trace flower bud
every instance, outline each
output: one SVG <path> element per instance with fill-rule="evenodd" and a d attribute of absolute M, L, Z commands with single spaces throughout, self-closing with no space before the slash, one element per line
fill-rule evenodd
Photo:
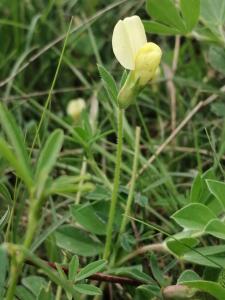
<path fill-rule="evenodd" d="M 162 54 L 162 52 L 159 46 L 154 43 L 150 42 L 151 43 L 147 43 L 142 47 L 138 50 L 135 60 L 135 65 L 134 74 L 135 78 L 141 86 L 145 85 L 156 76 L 158 66 L 159 66 Z"/>
<path fill-rule="evenodd" d="M 67 113 L 75 122 L 79 122 L 81 115 L 82 111 L 86 108 L 86 104 L 84 100 L 81 98 L 79 98 L 75 100 L 71 100 L 68 104 L 67 109 Z"/>

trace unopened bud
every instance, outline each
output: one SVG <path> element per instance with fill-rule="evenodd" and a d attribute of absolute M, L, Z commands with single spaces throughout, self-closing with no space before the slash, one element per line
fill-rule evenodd
<path fill-rule="evenodd" d="M 140 86 L 144 86 L 145 85 L 156 76 L 157 70 L 159 66 L 162 54 L 162 52 L 159 46 L 154 43 L 149 42 L 151 43 L 146 43 L 143 47 L 138 50 L 135 60 L 135 70 L 134 68 L 135 79 L 139 81 Z"/>
<path fill-rule="evenodd" d="M 86 107 L 86 103 L 85 102 L 82 98 L 79 98 L 75 100 L 71 100 L 68 104 L 67 109 L 67 114 L 76 122 L 78 122 L 80 119 L 82 112 Z"/>

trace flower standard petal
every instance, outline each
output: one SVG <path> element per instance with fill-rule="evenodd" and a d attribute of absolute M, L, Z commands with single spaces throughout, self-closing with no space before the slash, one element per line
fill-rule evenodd
<path fill-rule="evenodd" d="M 113 51 L 117 59 L 124 68 L 131 70 L 135 69 L 135 57 L 138 51 L 147 41 L 145 32 L 144 27 L 141 20 L 138 16 L 131 16 L 133 17 L 128 17 L 123 20 L 120 20 L 116 25 L 113 32 L 112 43 Z"/>
<path fill-rule="evenodd" d="M 135 15 L 135 16 L 125 18 L 124 21 L 124 22 L 128 36 L 129 36 L 130 46 L 131 46 L 134 57 L 134 59 L 139 49 L 144 46 L 147 42 L 147 39 L 144 27 L 140 17 Z"/>
<path fill-rule="evenodd" d="M 116 58 L 123 67 L 130 70 L 133 70 L 135 66 L 135 61 L 130 43 L 129 36 L 126 29 L 124 22 L 121 20 L 115 25 L 112 38 L 112 46 L 114 54 Z"/>

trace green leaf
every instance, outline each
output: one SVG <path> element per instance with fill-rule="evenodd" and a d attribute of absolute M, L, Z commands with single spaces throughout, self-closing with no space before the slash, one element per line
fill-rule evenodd
<path fill-rule="evenodd" d="M 223 268 L 221 267 L 225 265 L 225 245 L 221 245 L 217 246 L 208 246 L 197 248 L 188 252 L 184 254 L 183 259 L 192 263 L 210 267 L 217 268 Z"/>
<path fill-rule="evenodd" d="M 67 279 L 66 275 L 62 268 L 60 264 L 56 263 L 56 265 L 55 263 L 56 269 L 58 273 L 58 275 L 61 279 L 66 281 Z"/>
<path fill-rule="evenodd" d="M 216 218 L 216 215 L 206 206 L 202 204 L 198 203 L 193 203 L 187 205 L 173 214 L 172 217 L 179 225 L 186 229 L 203 231 L 207 223 L 211 220 Z"/>
<path fill-rule="evenodd" d="M 225 118 L 225 103 L 216 102 L 211 105 L 211 110 L 217 117 L 221 118 Z"/>
<path fill-rule="evenodd" d="M 111 74 L 107 71 L 105 67 L 101 65 L 96 65 L 98 66 L 98 70 L 100 74 L 102 81 L 103 79 L 104 85 L 109 96 L 113 101 L 115 103 L 117 102 L 117 98 L 118 92 L 117 86 L 115 81 Z"/>
<path fill-rule="evenodd" d="M 225 239 L 225 224 L 221 221 L 218 219 L 213 219 L 207 224 L 204 231 L 209 234 L 214 236 L 220 239 Z"/>
<path fill-rule="evenodd" d="M 187 32 L 190 32 L 196 25 L 197 24 L 200 12 L 200 0 L 180 0 L 180 4 L 181 10 L 185 23 L 187 30 Z"/>
<path fill-rule="evenodd" d="M 199 275 L 195 272 L 192 270 L 185 270 L 180 276 L 177 281 L 177 284 L 181 284 L 182 282 L 187 281 L 199 280 L 201 279 Z"/>
<path fill-rule="evenodd" d="M 157 21 L 161 22 L 161 23 L 177 29 L 181 32 L 185 32 L 185 26 L 178 10 L 174 4 L 171 0 L 160 0 L 162 1 L 154 0 L 148 0 L 146 6 L 147 11 L 150 16 Z"/>
<path fill-rule="evenodd" d="M 224 43 L 224 37 L 222 33 L 221 27 L 225 26 L 224 25 L 225 19 L 225 4 L 224 0 L 201 0 L 201 9 L 200 7 L 201 20 L 207 28 L 208 29 L 218 38 L 218 40 Z"/>
<path fill-rule="evenodd" d="M 160 23 L 155 21 L 143 21 L 143 22 L 146 32 L 158 34 L 167 35 L 176 35 L 180 33 L 177 29 Z"/>
<path fill-rule="evenodd" d="M 170 238 L 166 240 L 166 244 L 169 250 L 179 257 L 183 256 L 186 252 L 190 251 L 190 248 L 194 248 L 199 243 L 198 239 L 189 237 L 190 238 L 183 238 L 175 240 L 171 238 Z"/>
<path fill-rule="evenodd" d="M 219 200 L 223 207 L 224 209 L 225 207 L 225 183 L 219 181 L 213 180 L 206 180 L 207 185 L 210 192 Z"/>
<path fill-rule="evenodd" d="M 196 176 L 193 182 L 191 190 L 191 198 L 190 200 L 191 202 L 204 203 L 206 202 L 210 195 L 210 194 L 207 188 L 206 180 L 209 179 L 215 179 L 215 177 L 214 173 L 212 169 L 210 169 L 205 172 L 205 173 L 201 175 L 200 173 Z"/>
<path fill-rule="evenodd" d="M 94 262 L 93 262 L 89 264 L 83 268 L 81 270 L 76 277 L 76 281 L 79 281 L 84 279 L 88 277 L 97 272 L 99 272 L 104 269 L 104 268 L 106 265 L 106 261 L 104 260 L 99 260 Z"/>
<path fill-rule="evenodd" d="M 16 287 L 16 293 L 15 293 L 18 299 L 23 300 L 36 300 L 37 298 L 29 291 L 24 287 L 19 285 L 19 286 Z"/>
<path fill-rule="evenodd" d="M 48 176 L 55 164 L 62 146 L 63 140 L 63 134 L 62 130 L 57 129 L 50 135 L 45 144 L 40 154 L 37 164 L 35 175 L 36 180 L 41 180 L 42 175 L 45 174 L 45 176 Z"/>
<path fill-rule="evenodd" d="M 160 290 L 159 286 L 158 286 L 154 284 L 150 284 L 148 285 L 142 285 L 138 286 L 135 290 L 135 300 L 149 300 L 158 299 L 162 299 L 161 291 Z"/>
<path fill-rule="evenodd" d="M 103 245 L 95 241 L 91 238 L 83 231 L 79 229 L 77 229 L 71 226 L 63 226 L 58 230 L 57 230 L 55 234 L 56 240 L 57 245 L 61 248 L 69 251 L 75 254 L 83 256 L 94 256 L 99 254 L 103 252 Z"/>
<path fill-rule="evenodd" d="M 77 271 L 79 267 L 79 259 L 77 255 L 74 255 L 71 260 L 69 264 L 69 269 L 68 276 L 69 280 L 74 281 L 75 279 L 75 277 L 77 273 Z"/>
<path fill-rule="evenodd" d="M 90 232 L 96 234 L 101 235 L 105 235 L 106 233 L 106 223 L 102 219 L 97 213 L 93 207 L 89 204 L 85 204 L 81 205 L 75 205 L 71 207 L 71 212 L 75 220 L 76 221 L 80 224 L 86 229 Z"/>
<path fill-rule="evenodd" d="M 225 296 L 225 288 L 224 288 L 219 284 L 215 282 L 200 280 L 196 280 L 192 281 L 188 281 L 180 282 L 180 283 L 189 287 L 195 288 L 199 290 L 203 291 L 211 295 L 217 299 L 220 300 L 224 300 Z"/>
<path fill-rule="evenodd" d="M 207 186 L 206 180 L 209 179 L 215 179 L 215 177 L 214 173 L 212 169 L 208 169 L 203 175 L 198 174 L 195 178 L 193 184 L 192 184 L 190 201 L 193 202 L 200 203 L 204 204 L 210 209 L 217 215 L 220 213 L 223 208 L 220 201 L 215 198 L 209 190 Z"/>
<path fill-rule="evenodd" d="M 190 202 L 197 202 L 195 203 L 201 202 L 200 199 L 201 199 L 202 187 L 202 178 L 200 173 L 198 173 L 196 177 L 195 175 L 194 181 L 193 181 L 191 189 Z"/>
<path fill-rule="evenodd" d="M 0 103 L 0 121 L 3 128 L 11 144 L 16 155 L 16 159 L 20 161 L 20 164 L 23 169 L 23 171 L 26 175 L 27 178 L 30 178 L 30 185 L 32 181 L 32 175 L 31 166 L 29 158 L 26 147 L 24 142 L 24 138 L 18 125 L 12 115 L 9 111 L 4 105 Z"/>
<path fill-rule="evenodd" d="M 0 231 L 1 231 L 8 221 L 10 216 L 10 211 L 9 206 L 6 211 L 2 217 L 0 219 Z"/>
<path fill-rule="evenodd" d="M 12 204 L 12 200 L 13 201 L 10 193 L 6 185 L 2 183 L 0 183 L 0 194 L 4 201 L 8 204 Z"/>
<path fill-rule="evenodd" d="M 111 270 L 111 274 L 117 275 L 121 275 L 131 277 L 131 278 L 139 280 L 143 282 L 144 283 L 151 283 L 155 281 L 147 274 L 142 271 L 142 266 L 140 266 L 136 265 L 138 266 L 124 267 L 116 268 Z"/>
<path fill-rule="evenodd" d="M 26 185 L 28 189 L 32 188 L 33 184 L 33 182 L 32 178 L 27 170 L 26 166 L 22 163 L 22 161 L 15 156 L 10 147 L 6 141 L 0 137 L 0 153 L 9 163 L 14 169 L 16 173 L 16 175 L 22 179 Z"/>
<path fill-rule="evenodd" d="M 83 294 L 94 296 L 95 295 L 101 295 L 102 293 L 101 289 L 100 289 L 93 285 L 85 284 L 76 284 L 74 287 L 75 290 L 80 293 Z"/>
<path fill-rule="evenodd" d="M 208 21 L 209 23 L 222 24 L 225 22 L 225 4 L 223 0 L 214 0 L 213 2 L 210 0 L 201 0 L 201 13 L 202 17 Z"/>
<path fill-rule="evenodd" d="M 88 182 L 83 183 L 80 187 L 79 184 L 80 178 L 79 178 L 75 176 L 61 176 L 57 178 L 49 182 L 49 183 L 45 190 L 45 194 L 47 195 L 56 194 L 64 196 L 70 195 L 79 192 L 77 191 L 86 192 L 90 192 L 94 190 L 94 185 Z"/>
<path fill-rule="evenodd" d="M 224 75 L 225 75 L 225 53 L 224 48 L 216 46 L 211 46 L 209 50 L 209 62 L 213 68 Z"/>
<path fill-rule="evenodd" d="M 44 278 L 39 276 L 35 276 L 31 275 L 31 276 L 26 277 L 22 279 L 22 282 L 24 286 L 36 296 L 38 296 L 44 286 L 45 288 L 47 287 L 47 283 L 45 279 Z"/>
<path fill-rule="evenodd" d="M 2 247 L 0 247 L 0 264 L 1 268 L 0 275 L 0 299 L 3 299 L 4 294 L 5 290 L 6 282 L 6 276 L 8 269 L 8 259 L 6 250 Z"/>
<path fill-rule="evenodd" d="M 155 279 L 159 284 L 162 287 L 166 285 L 166 282 L 163 275 L 163 271 L 160 269 L 155 255 L 153 253 L 150 258 L 150 264 L 152 273 Z"/>
<path fill-rule="evenodd" d="M 53 300 L 53 297 L 51 291 L 45 288 L 42 288 L 42 289 L 39 294 L 37 298 L 37 300 Z"/>
<path fill-rule="evenodd" d="M 224 0 L 201 0 L 201 16 L 203 20 L 207 22 L 207 24 L 209 24 L 215 26 L 219 26 L 224 24 L 225 20 L 225 4 Z"/>

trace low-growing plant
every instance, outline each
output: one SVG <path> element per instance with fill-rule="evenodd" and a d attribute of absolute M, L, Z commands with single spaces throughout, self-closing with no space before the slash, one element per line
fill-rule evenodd
<path fill-rule="evenodd" d="M 0 227 L 1 238 L 0 255 L 0 299 L 12 300 L 109 299 L 133 299 L 138 300 L 175 299 L 225 299 L 225 191 L 223 158 L 225 126 L 220 132 L 218 128 L 224 115 L 224 103 L 212 103 L 219 97 L 224 97 L 225 86 L 218 87 L 218 79 L 224 80 L 225 71 L 225 0 L 146 0 L 145 11 L 142 1 L 123 1 L 109 3 L 106 8 L 98 11 L 99 6 L 106 4 L 102 0 L 80 2 L 78 1 L 50 1 L 46 8 L 44 1 L 39 1 L 44 13 L 33 16 L 37 4 L 27 3 L 32 16 L 31 24 L 27 26 L 20 22 L 19 15 L 24 17 L 21 5 L 12 0 L 13 21 L 0 19 L 1 23 L 13 26 L 14 47 L 17 52 L 26 39 L 25 52 L 21 54 L 8 77 L 0 82 L 0 87 L 7 86 L 0 107 L 0 170 L 1 174 L 0 187 L 1 210 Z M 56 56 L 48 56 L 35 77 L 34 70 L 28 84 L 29 88 L 45 85 L 46 66 L 50 66 L 52 57 L 56 60 L 53 78 L 44 103 L 34 100 L 32 94 L 26 96 L 24 90 L 25 77 L 15 81 L 16 76 L 52 47 Z M 44 37 L 47 29 L 57 35 L 57 39 L 30 57 L 32 39 L 36 34 L 36 26 Z M 72 98 L 67 96 L 64 83 L 71 83 L 71 77 L 61 70 L 62 64 L 67 65 L 83 85 Z M 190 126 L 181 139 L 183 147 L 178 146 L 178 135 L 200 109 L 212 104 L 207 126 L 203 122 L 204 116 Z M 112 49 L 116 59 L 124 69 L 120 72 L 108 58 L 109 41 L 101 35 L 107 26 L 111 26 L 112 36 Z M 109 24 L 99 24 L 99 31 L 93 32 L 92 24 L 108 13 Z M 80 17 L 71 18 L 67 31 L 68 16 L 75 6 L 79 7 Z M 72 63 L 74 45 L 77 45 L 79 60 Z M 57 83 L 62 84 L 63 100 L 57 97 Z M 89 72 L 101 80 L 97 84 L 88 80 Z M 18 105 L 9 97 L 12 91 L 19 95 Z M 110 10 L 121 7 L 120 20 Z M 58 38 L 57 25 L 66 33 Z M 59 41 L 63 41 L 62 49 L 53 48 Z M 201 155 L 213 157 L 210 161 L 202 159 Z M 15 56 L 13 52 L 7 58 L 10 63 Z M 51 14 L 56 12 L 60 15 L 60 21 Z M 2 48 L 1 57 L 7 54 L 6 48 Z M 19 29 L 28 30 L 27 38 Z M 59 83 L 60 70 L 65 75 Z M 199 145 L 208 146 L 209 150 L 201 149 Z M 161 159 L 160 154 L 166 150 L 165 158 Z M 201 95 L 210 94 L 206 101 Z M 214 114 L 217 120 L 210 119 L 210 114 Z M 93 47 L 94 61 L 89 49 Z M 167 109 L 168 95 L 171 109 Z M 175 39 L 174 52 L 170 50 Z M 174 155 L 182 150 L 182 156 Z M 191 156 L 190 161 L 186 157 L 188 152 Z M 22 61 L 28 56 L 27 64 Z M 209 126 L 215 126 L 213 133 Z M 152 39 L 148 41 L 148 31 Z M 188 178 L 188 185 L 183 178 Z M 67 21 L 63 23 L 64 15 Z"/>

